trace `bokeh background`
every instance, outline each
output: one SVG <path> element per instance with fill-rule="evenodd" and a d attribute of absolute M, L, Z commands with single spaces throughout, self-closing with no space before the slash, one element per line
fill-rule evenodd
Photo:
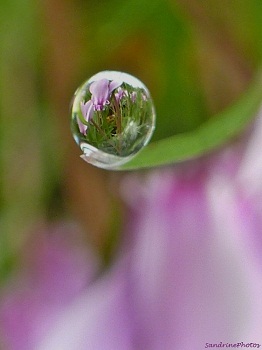
<path fill-rule="evenodd" d="M 132 0 L 128 1 L 114 0 L 87 1 L 79 0 L 47 0 L 43 1 L 23 0 L 1 1 L 0 16 L 0 112 L 1 118 L 0 135 L 0 282 L 3 287 L 14 273 L 20 270 L 22 253 L 38 227 L 55 222 L 71 222 L 84 233 L 84 243 L 98 252 L 104 265 L 109 264 L 121 239 L 121 231 L 125 223 L 126 209 L 119 196 L 118 184 L 123 174 L 98 170 L 79 159 L 80 152 L 71 135 L 69 124 L 69 107 L 74 92 L 81 83 L 95 73 L 106 69 L 124 71 L 135 75 L 147 85 L 155 102 L 158 117 L 156 130 L 153 140 L 192 130 L 235 101 L 246 88 L 259 68 L 262 57 L 262 0 Z"/>

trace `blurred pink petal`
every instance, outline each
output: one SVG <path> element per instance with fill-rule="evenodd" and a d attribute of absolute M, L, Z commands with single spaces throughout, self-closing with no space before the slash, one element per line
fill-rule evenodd
<path fill-rule="evenodd" d="M 38 232 L 29 246 L 28 253 L 28 259 L 25 272 L 20 272 L 21 276 L 10 285 L 8 290 L 3 293 L 2 299 L 0 305 L 0 329 L 6 343 L 6 349 L 15 350 L 35 350 L 40 340 L 53 326 L 64 307 L 69 305 L 72 301 L 88 284 L 94 276 L 97 269 L 95 258 L 82 247 L 75 243 L 76 239 L 81 237 L 75 228 L 65 225 L 58 226 L 45 228 Z"/>
<path fill-rule="evenodd" d="M 109 350 L 118 349 L 129 350 L 133 349 L 132 341 L 133 323 L 131 305 L 129 301 L 130 297 L 130 292 L 127 288 L 126 280 L 127 280 L 126 270 L 120 268 L 113 271 L 92 286 L 76 299 L 65 311 L 56 325 L 37 350 L 96 350 Z"/>
<path fill-rule="evenodd" d="M 247 144 L 243 157 L 241 165 L 239 168 L 238 181 L 243 189 L 249 196 L 253 195 L 255 198 L 257 195 L 261 196 L 262 192 L 262 158 L 261 154 L 262 144 L 262 109 L 260 114 L 253 126 L 252 132 L 252 136 Z"/>
<path fill-rule="evenodd" d="M 25 330 L 20 328 L 19 316 L 15 315 L 13 321 L 25 345 L 23 333 L 28 335 L 33 328 L 34 341 L 26 348 L 41 350 L 178 350 L 204 349 L 206 343 L 237 343 L 241 342 L 262 344 L 262 301 L 261 234 L 262 214 L 260 190 L 261 167 L 256 165 L 256 171 L 249 170 L 256 153 L 255 140 L 261 140 L 256 134 L 245 147 L 239 144 L 209 158 L 189 162 L 176 167 L 157 170 L 146 175 L 126 175 L 122 182 L 122 194 L 129 208 L 129 220 L 127 224 L 125 240 L 114 265 L 97 280 L 85 288 L 79 288 L 71 299 L 63 304 L 59 312 L 54 308 L 52 317 L 46 315 L 44 306 L 40 311 L 28 313 L 22 309 Z M 48 284 L 50 269 L 45 284 L 49 287 L 35 295 L 45 296 L 42 305 L 53 295 L 52 284 Z M 35 332 L 34 323 L 39 317 L 47 320 L 45 332 Z M 21 304 L 28 305 L 28 293 L 23 302 L 17 305 L 17 310 L 21 310 Z M 24 349 L 16 343 L 11 349 Z M 38 266 L 45 266 L 47 255 Z M 59 291 L 64 294 L 64 288 L 59 284 Z M 49 266 L 55 266 L 55 261 Z"/>
<path fill-rule="evenodd" d="M 130 207 L 130 224 L 126 243 L 122 248 L 120 257 L 108 273 L 91 287 L 68 308 L 39 350 L 68 349 L 72 350 L 97 349 L 109 350 L 118 349 L 183 350 L 204 348 L 206 343 L 252 341 L 261 343 L 262 308 L 258 298 L 262 294 L 261 271 L 255 268 L 249 250 L 245 248 L 242 237 L 228 219 L 233 213 L 234 198 L 229 190 L 231 183 L 214 182 L 212 169 L 206 161 L 201 164 L 191 163 L 176 170 L 172 169 L 157 171 L 148 175 L 144 181 L 140 181 L 137 175 L 129 175 L 124 182 L 124 192 Z"/>
<path fill-rule="evenodd" d="M 133 263 L 130 268 L 135 284 L 133 295 L 137 308 L 141 348 L 156 349 L 202 349 L 205 343 L 215 339 L 227 341 L 243 338 L 247 329 L 258 315 L 262 321 L 261 312 L 257 309 L 258 303 L 258 295 L 262 292 L 261 285 L 257 282 L 262 277 L 253 271 L 252 261 L 248 261 L 249 256 L 234 239 L 235 232 L 229 228 L 226 232 L 222 216 L 215 222 L 213 207 L 210 197 L 208 183 L 210 179 L 207 167 L 203 164 L 198 167 L 195 163 L 195 173 L 192 168 L 182 167 L 175 173 L 172 169 L 151 174 L 146 184 L 150 187 L 144 191 L 145 196 L 144 203 L 140 195 L 134 208 L 136 212 L 136 224 L 132 226 L 132 232 L 136 232 Z M 132 193 L 142 193 L 133 188 Z M 225 211 L 231 209 L 224 203 Z M 250 279 L 250 271 L 255 274 Z"/>

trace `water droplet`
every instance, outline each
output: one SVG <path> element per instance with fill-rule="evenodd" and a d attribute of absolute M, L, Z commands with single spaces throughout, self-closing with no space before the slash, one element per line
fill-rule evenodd
<path fill-rule="evenodd" d="M 138 79 L 126 73 L 111 71 L 104 71 L 93 76 L 82 85 L 78 89 L 75 93 L 72 106 L 71 127 L 74 139 L 81 149 L 83 153 L 82 158 L 93 165 L 106 169 L 116 169 L 121 165 L 127 162 L 137 154 L 149 141 L 153 133 L 155 125 L 155 109 L 149 92 L 145 85 Z"/>

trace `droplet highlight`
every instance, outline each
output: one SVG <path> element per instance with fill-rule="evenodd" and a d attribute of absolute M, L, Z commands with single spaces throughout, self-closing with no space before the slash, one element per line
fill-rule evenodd
<path fill-rule="evenodd" d="M 71 118 L 71 128 L 73 136 L 76 142 L 80 147 L 83 153 L 82 158 L 89 163 L 98 167 L 106 169 L 116 169 L 131 159 L 142 149 L 147 145 L 154 131 L 156 115 L 152 99 L 146 86 L 138 79 L 133 76 L 126 73 L 113 71 L 104 71 L 93 76 L 77 89 L 73 98 Z"/>

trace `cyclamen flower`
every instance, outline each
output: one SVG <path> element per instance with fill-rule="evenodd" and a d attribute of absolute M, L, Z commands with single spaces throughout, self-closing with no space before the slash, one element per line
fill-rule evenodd
<path fill-rule="evenodd" d="M 91 99 L 86 102 L 81 102 L 81 111 L 84 118 L 88 122 L 93 117 L 94 111 L 100 111 L 104 110 L 106 105 L 109 104 L 109 101 L 111 93 L 122 84 L 122 81 L 110 81 L 107 79 L 100 79 L 102 80 L 95 81 L 90 85 L 89 90 L 91 93 Z M 78 123 L 79 129 L 82 134 L 86 135 L 87 127 L 84 123 L 83 124 L 79 118 L 77 119 Z"/>
<path fill-rule="evenodd" d="M 106 104 L 109 104 L 109 99 L 112 92 L 114 90 L 119 87 L 122 83 L 123 82 L 115 81 L 110 81 L 106 79 L 102 79 L 98 81 L 96 81 L 91 84 L 89 89 L 92 94 L 91 99 L 92 102 L 94 107 L 94 110 L 99 111 L 104 110 Z"/>
<path fill-rule="evenodd" d="M 205 160 L 189 162 L 176 168 L 161 169 L 148 174 L 144 182 L 136 175 L 128 175 L 123 183 L 123 195 L 129 206 L 131 212 L 127 239 L 115 264 L 107 273 L 65 310 L 57 325 L 41 344 L 38 350 L 92 350 L 129 350 L 144 349 L 157 350 L 168 349 L 177 350 L 202 349 L 206 344 L 221 341 L 227 343 L 252 342 L 262 344 L 262 271 L 261 258 L 258 253 L 261 247 L 262 207 L 261 203 L 262 183 L 262 161 L 258 157 L 257 151 L 262 133 L 262 115 L 256 142 L 246 150 L 238 146 Z M 250 159 L 256 158 L 256 164 L 250 167 Z"/>
<path fill-rule="evenodd" d="M 86 121 L 89 121 L 93 116 L 94 110 L 93 108 L 92 101 L 90 100 L 86 102 L 87 103 L 81 102 L 81 111 L 83 116 Z M 82 134 L 86 135 L 87 127 L 87 125 L 83 124 L 79 118 L 77 118 L 79 129 Z"/>
<path fill-rule="evenodd" d="M 37 350 L 41 339 L 48 335 L 52 328 L 56 323 L 60 314 L 64 312 L 65 307 L 75 300 L 78 296 L 91 282 L 98 269 L 97 259 L 90 250 L 83 247 L 83 238 L 77 228 L 67 224 L 59 224 L 41 228 L 37 230 L 31 239 L 26 249 L 25 260 L 26 270 L 19 271 L 19 279 L 12 284 L 12 288 L 5 291 L 1 290 L 0 311 L 0 348 L 7 350 Z"/>
<path fill-rule="evenodd" d="M 137 92 L 135 91 L 131 93 L 131 99 L 133 103 L 135 103 L 137 96 Z"/>
<path fill-rule="evenodd" d="M 137 99 L 137 92 L 135 91 L 133 91 L 130 95 L 132 102 L 135 103 Z M 147 96 L 144 94 L 142 94 L 142 99 L 143 101 L 147 101 Z"/>
<path fill-rule="evenodd" d="M 122 89 L 121 87 L 115 94 L 115 97 L 118 104 L 124 96 L 127 96 L 127 91 Z"/>
<path fill-rule="evenodd" d="M 113 266 L 102 276 L 85 288 L 80 289 L 68 302 L 61 305 L 61 309 L 50 317 L 49 310 L 41 309 L 36 318 L 34 313 L 28 317 L 27 306 L 17 314 L 11 311 L 19 309 L 11 298 L 5 310 L 5 319 L 10 320 L 6 334 L 7 349 L 46 350 L 177 350 L 204 349 L 206 343 L 252 343 L 262 344 L 262 264 L 261 253 L 262 201 L 262 159 L 259 154 L 262 136 L 262 114 L 255 127 L 250 143 L 237 145 L 209 158 L 193 161 L 174 167 L 158 169 L 141 178 L 138 174 L 126 176 L 122 183 L 121 192 L 129 208 L 130 215 L 125 241 Z M 45 333 L 27 332 L 29 338 L 34 335 L 34 347 L 29 347 L 21 333 L 26 325 L 29 330 L 33 326 L 40 330 L 45 326 Z M 42 299 L 34 299 L 36 304 L 45 304 L 47 293 L 53 294 L 53 288 L 49 288 Z M 24 305 L 31 305 L 33 300 L 30 287 Z M 67 277 L 66 282 L 75 284 L 74 273 Z M 66 274 L 62 271 L 61 276 L 62 282 Z M 1 302 L 6 305 L 4 297 Z M 45 317 L 41 319 L 41 311 Z"/>

